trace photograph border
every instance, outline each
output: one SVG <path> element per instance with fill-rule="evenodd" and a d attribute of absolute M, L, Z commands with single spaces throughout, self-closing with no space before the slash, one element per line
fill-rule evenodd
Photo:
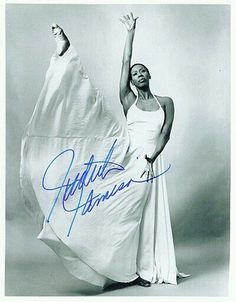
<path fill-rule="evenodd" d="M 190 302 L 197 301 L 235 301 L 236 297 L 236 259 L 235 255 L 236 249 L 235 228 L 236 230 L 235 215 L 235 203 L 236 197 L 234 184 L 236 183 L 235 171 L 236 163 L 233 154 L 236 154 L 236 147 L 235 139 L 236 135 L 235 114 L 235 102 L 236 90 L 232 80 L 236 80 L 235 73 L 236 59 L 235 61 L 236 45 L 235 39 L 236 35 L 236 11 L 234 1 L 35 1 L 1 1 L 0 12 L 0 41 L 1 45 L 0 49 L 1 53 L 0 69 L 1 75 L 0 100 L 1 127 L 0 127 L 2 141 L 1 146 L 1 168 L 0 187 L 2 204 L 1 215 L 1 224 L 0 233 L 1 243 L 0 256 L 2 260 L 1 267 L 1 301 L 17 301 L 21 300 L 34 301 L 39 301 L 43 300 L 48 301 L 77 301 L 96 301 L 96 299 L 100 299 L 108 301 L 186 301 Z M 40 297 L 32 296 L 27 297 L 21 296 L 13 297 L 5 296 L 5 217 L 6 209 L 5 201 L 6 193 L 5 191 L 6 183 L 6 134 L 6 58 L 5 5 L 8 4 L 98 4 L 96 5 L 105 4 L 227 4 L 231 6 L 231 130 L 231 157 L 230 202 L 230 268 L 229 293 L 229 297 L 199 297 L 177 296 L 157 296 L 153 297 L 149 296 L 134 296 L 130 297 L 116 296 L 109 297 L 107 296 L 92 296 L 88 297 L 78 296 L 57 296 L 59 297 L 45 296 Z"/>

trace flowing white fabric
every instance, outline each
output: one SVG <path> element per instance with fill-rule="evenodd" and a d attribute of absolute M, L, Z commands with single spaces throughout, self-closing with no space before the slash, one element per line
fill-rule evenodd
<path fill-rule="evenodd" d="M 33 114 L 27 126 L 22 140 L 20 180 L 27 207 L 31 210 L 34 217 L 42 217 L 41 230 L 37 238 L 44 242 L 55 251 L 71 274 L 80 279 L 99 286 L 106 286 L 114 282 L 128 282 L 137 278 L 137 274 L 143 278 L 152 282 L 177 284 L 176 278 L 188 276 L 177 272 L 166 188 L 165 174 L 149 182 L 138 183 L 132 180 L 138 180 L 146 165 L 145 154 L 150 155 L 155 148 L 156 138 L 164 121 L 164 112 L 161 107 L 157 111 L 147 112 L 140 110 L 134 103 L 128 112 L 126 125 L 117 121 L 115 115 L 110 112 L 102 95 L 91 83 L 83 69 L 79 57 L 71 45 L 63 56 L 53 55 L 46 76 L 45 82 Z M 115 168 L 103 177 L 97 177 L 82 189 L 75 186 L 85 170 L 92 154 L 94 161 L 104 161 L 108 154 L 112 154 L 108 166 Z M 155 176 L 163 173 L 168 167 L 164 166 L 162 156 L 159 156 L 154 165 Z M 92 205 L 96 205 L 82 216 L 82 210 Z M 79 195 L 81 199 L 80 205 L 84 203 L 84 207 L 78 207 Z M 99 170 L 99 162 L 95 169 Z M 91 177 L 91 169 L 87 177 Z"/>

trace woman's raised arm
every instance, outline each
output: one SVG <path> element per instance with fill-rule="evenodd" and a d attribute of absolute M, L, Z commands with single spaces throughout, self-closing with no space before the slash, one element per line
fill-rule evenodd
<path fill-rule="evenodd" d="M 129 14 L 131 15 L 122 16 L 124 17 L 119 20 L 126 26 L 127 31 L 127 35 L 123 54 L 122 65 L 120 81 L 120 100 L 123 106 L 125 114 L 126 115 L 129 108 L 133 103 L 135 100 L 135 96 L 130 86 L 130 69 L 132 53 L 133 42 L 135 31 L 137 17 L 135 18 L 134 18 L 132 13 Z"/>

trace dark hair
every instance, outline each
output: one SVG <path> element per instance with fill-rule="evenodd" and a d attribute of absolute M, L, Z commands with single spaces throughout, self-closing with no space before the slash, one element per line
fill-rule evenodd
<path fill-rule="evenodd" d="M 144 64 L 140 63 L 136 63 L 132 65 L 129 70 L 129 79 L 131 80 L 132 79 L 131 72 L 133 67 L 137 65 L 141 65 L 142 66 L 146 69 L 149 74 L 150 74 L 149 70 Z"/>

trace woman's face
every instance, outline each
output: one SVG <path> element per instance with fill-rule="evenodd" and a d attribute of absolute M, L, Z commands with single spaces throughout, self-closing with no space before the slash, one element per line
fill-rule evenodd
<path fill-rule="evenodd" d="M 131 70 L 131 83 L 137 87 L 138 88 L 146 87 L 149 86 L 149 81 L 151 77 L 149 73 L 149 72 L 145 66 L 141 64 L 136 64 L 138 65 L 134 65 Z"/>

